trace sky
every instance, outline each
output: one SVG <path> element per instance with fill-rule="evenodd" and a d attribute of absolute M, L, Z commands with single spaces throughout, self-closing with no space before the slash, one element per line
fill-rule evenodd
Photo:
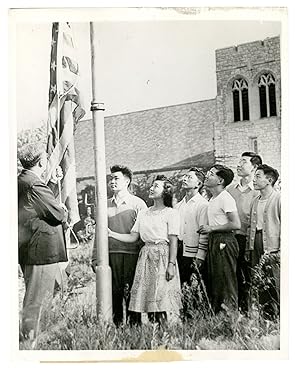
<path fill-rule="evenodd" d="M 97 65 L 100 70 L 100 81 L 102 102 L 105 104 L 105 116 L 113 115 L 147 109 L 215 98 L 216 94 L 215 49 L 227 47 L 280 35 L 281 31 L 281 22 L 266 21 L 224 20 L 185 20 L 125 21 L 105 21 L 96 23 L 96 36 L 101 56 Z M 51 26 L 51 22 L 40 22 L 17 22 L 16 27 L 16 101 L 17 130 L 37 127 L 47 121 L 47 106 L 48 102 Z M 79 88 L 86 113 L 84 120 L 91 118 L 90 105 L 92 98 L 89 22 L 71 22 L 78 57 L 80 72 Z"/>

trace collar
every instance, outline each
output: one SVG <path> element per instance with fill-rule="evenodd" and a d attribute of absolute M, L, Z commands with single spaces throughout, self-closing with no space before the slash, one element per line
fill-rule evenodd
<path fill-rule="evenodd" d="M 235 188 L 239 188 L 244 190 L 248 188 L 247 187 L 251 189 L 251 190 L 255 190 L 254 189 L 253 181 L 250 181 L 247 185 L 243 186 L 242 186 L 240 182 L 237 182 L 235 186 Z"/>
<path fill-rule="evenodd" d="M 120 194 L 120 193 L 116 195 L 114 194 L 112 198 L 112 202 L 116 202 L 115 203 L 117 206 L 123 203 L 127 204 L 130 196 L 130 193 L 128 191 L 124 191 L 124 192 Z"/>
<path fill-rule="evenodd" d="M 199 193 L 198 191 L 194 196 L 187 201 L 186 197 L 185 195 L 183 199 L 185 203 L 189 202 L 193 202 L 196 201 L 199 196 L 201 196 Z"/>
<path fill-rule="evenodd" d="M 266 199 L 262 200 L 262 201 L 267 200 L 268 200 L 273 196 L 274 196 L 275 193 L 276 195 L 276 191 L 273 189 L 272 191 Z M 261 193 L 258 197 L 259 201 L 261 201 L 261 195 Z"/>
<path fill-rule="evenodd" d="M 35 175 L 38 179 L 44 183 L 45 182 L 38 174 L 33 171 L 29 169 L 26 169 L 26 172 L 29 172 Z"/>

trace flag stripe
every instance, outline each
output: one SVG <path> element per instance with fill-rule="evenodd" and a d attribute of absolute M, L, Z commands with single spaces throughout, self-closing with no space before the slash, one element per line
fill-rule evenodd
<path fill-rule="evenodd" d="M 65 123 L 59 128 L 63 130 L 61 134 L 58 142 L 53 147 L 49 147 L 48 154 L 51 153 L 48 159 L 48 166 L 49 168 L 47 172 L 46 181 L 50 180 L 52 173 L 61 162 L 63 157 L 63 155 L 67 148 L 70 143 L 73 139 L 73 117 L 71 112 L 64 112 L 70 109 L 66 109 L 67 105 L 71 105 L 70 101 L 69 104 L 65 103 L 63 109 L 60 113 L 60 117 Z M 54 132 L 56 133 L 57 131 L 55 128 Z M 52 148 L 52 153 L 51 151 Z"/>
<path fill-rule="evenodd" d="M 69 223 L 73 224 L 79 220 L 76 187 L 76 170 L 75 163 L 74 134 L 75 126 L 85 113 L 81 106 L 80 101 L 79 91 L 77 87 L 79 71 L 71 28 L 68 23 L 59 23 L 55 22 L 52 28 L 51 54 L 50 69 L 49 101 L 48 124 L 48 133 L 47 150 L 48 154 L 47 181 L 51 178 L 52 174 L 56 169 L 59 164 L 63 171 L 64 176 L 61 182 L 61 199 L 65 204 L 69 211 Z"/>

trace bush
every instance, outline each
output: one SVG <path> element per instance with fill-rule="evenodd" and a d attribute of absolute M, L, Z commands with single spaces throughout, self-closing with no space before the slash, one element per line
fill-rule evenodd
<path fill-rule="evenodd" d="M 149 199 L 149 191 L 152 184 L 154 180 L 158 173 L 147 173 L 143 174 L 134 175 L 133 180 L 129 189 L 131 193 L 141 198 L 146 202 L 147 206 L 151 206 L 153 204 L 151 199 Z M 181 187 L 181 183 L 183 175 L 186 171 L 185 169 L 179 171 L 173 172 L 163 173 L 168 177 L 172 183 L 174 187 L 174 193 L 175 203 L 181 200 L 185 194 Z M 82 191 L 81 189 L 80 195 L 83 199 L 87 192 L 91 191 L 95 194 L 95 186 L 90 184 L 88 184 Z M 109 186 L 109 180 L 107 177 L 107 195 L 109 199 L 113 194 Z M 203 188 L 200 193 L 205 197 L 210 197 L 208 191 Z M 94 196 L 91 203 L 95 204 L 95 195 Z"/>
<path fill-rule="evenodd" d="M 70 251 L 71 274 L 69 279 L 67 291 L 62 296 L 56 295 L 51 308 L 43 314 L 40 334 L 38 335 L 34 349 L 39 350 L 155 350 L 159 349 L 174 350 L 270 350 L 279 349 L 279 320 L 270 321 L 262 319 L 255 309 L 248 318 L 236 312 L 225 311 L 214 316 L 207 307 L 203 290 L 195 279 L 190 286 L 186 286 L 183 290 L 183 297 L 188 303 L 188 307 L 191 318 L 184 321 L 178 320 L 170 320 L 168 325 L 164 330 L 156 324 L 146 323 L 141 326 L 134 326 L 122 325 L 117 329 L 112 323 L 104 322 L 102 318 L 97 319 L 95 291 L 95 276 L 90 267 L 90 258 L 92 250 L 92 242 L 86 245 L 81 245 Z M 32 349 L 28 342 L 20 342 L 20 350 Z"/>
<path fill-rule="evenodd" d="M 253 293 L 253 301 L 261 316 L 268 319 L 279 319 L 280 303 L 279 295 L 280 283 L 280 257 L 279 253 L 277 254 L 266 254 L 262 256 L 260 261 L 258 265 L 254 267 L 253 274 L 253 285 L 252 289 Z"/>

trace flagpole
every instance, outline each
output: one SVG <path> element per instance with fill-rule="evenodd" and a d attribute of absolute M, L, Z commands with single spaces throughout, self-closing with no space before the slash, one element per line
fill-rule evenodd
<path fill-rule="evenodd" d="M 107 231 L 108 227 L 107 218 L 107 198 L 106 175 L 105 148 L 104 121 L 104 104 L 100 100 L 102 91 L 101 88 L 101 72 L 98 60 L 100 56 L 99 49 L 99 45 L 95 39 L 95 32 L 94 23 L 90 21 L 91 64 L 92 74 L 92 86 L 93 100 L 91 103 L 91 109 L 93 118 L 94 138 L 94 152 L 95 168 L 96 190 L 96 231 L 95 238 L 97 253 L 96 284 L 97 312 L 98 316 L 108 321 L 112 320 L 112 289 L 111 270 L 109 265 L 108 242 L 108 238 Z"/>

